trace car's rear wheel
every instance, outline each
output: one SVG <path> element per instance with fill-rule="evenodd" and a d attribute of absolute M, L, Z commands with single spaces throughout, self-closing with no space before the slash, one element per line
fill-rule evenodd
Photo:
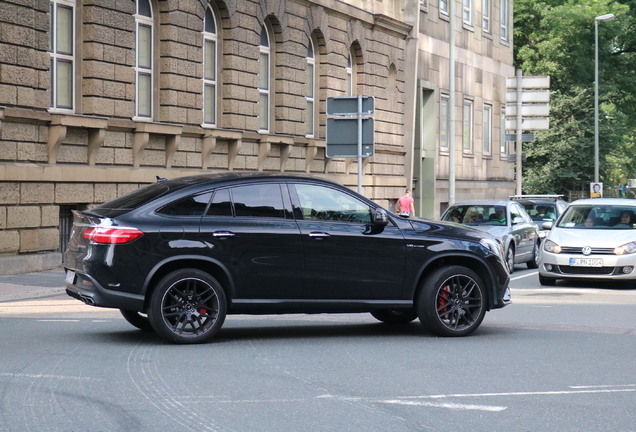
<path fill-rule="evenodd" d="M 122 316 L 131 324 L 137 328 L 144 331 L 155 331 L 150 323 L 147 315 L 136 311 L 132 311 L 120 309 Z"/>
<path fill-rule="evenodd" d="M 405 324 L 409 323 L 418 318 L 417 311 L 413 308 L 408 309 L 382 309 L 371 312 L 371 315 L 380 321 L 389 324 Z"/>
<path fill-rule="evenodd" d="M 539 276 L 539 281 L 541 285 L 546 286 L 554 286 L 556 283 L 556 279 L 543 276 L 540 273 Z"/>
<path fill-rule="evenodd" d="M 539 255 L 540 249 L 539 243 L 536 243 L 533 252 L 533 256 L 531 260 L 527 262 L 526 266 L 527 265 L 528 269 L 534 269 L 538 268 Z"/>
<path fill-rule="evenodd" d="M 161 279 L 151 296 L 148 312 L 148 316 L 153 328 L 162 338 L 175 343 L 190 344 L 207 342 L 214 337 L 223 324 L 227 309 L 226 298 L 222 287 L 215 278 L 198 269 L 182 269 L 173 272 Z"/>
<path fill-rule="evenodd" d="M 510 273 L 514 272 L 515 254 L 514 246 L 511 243 L 508 248 L 506 254 L 506 260 L 509 270 Z"/>
<path fill-rule="evenodd" d="M 439 336 L 448 336 L 452 337 L 469 335 L 477 329 L 483 320 L 487 308 L 485 288 L 481 278 L 473 271 L 465 267 L 455 265 L 438 269 L 431 274 L 424 282 L 417 299 L 416 305 L 419 318 L 425 328 Z"/>

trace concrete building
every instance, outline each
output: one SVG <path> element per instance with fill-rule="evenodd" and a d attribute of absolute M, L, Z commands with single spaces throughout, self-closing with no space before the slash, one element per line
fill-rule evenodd
<path fill-rule="evenodd" d="M 363 160 L 363 194 L 389 208 L 412 185 L 419 215 L 436 216 L 448 200 L 448 143 L 449 46 L 448 0 L 277 0 L 0 0 L 0 275 L 59 267 L 72 222 L 72 210 L 88 208 L 155 181 L 157 176 L 169 178 L 206 172 L 241 171 L 272 171 L 302 173 L 327 177 L 356 189 L 358 168 L 356 159 L 325 157 L 326 98 L 361 94 L 375 97 L 375 154 Z M 505 76 L 512 76 L 512 0 L 456 0 L 456 81 L 457 199 L 472 196 L 501 196 L 515 190 L 512 166 L 506 162 L 501 139 L 502 108 L 505 97 Z M 469 133 L 468 148 L 463 148 L 464 123 Z"/>

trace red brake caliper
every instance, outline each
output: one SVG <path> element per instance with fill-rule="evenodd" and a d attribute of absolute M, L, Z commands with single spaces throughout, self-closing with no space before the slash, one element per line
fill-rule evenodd
<path fill-rule="evenodd" d="M 444 286 L 441 291 L 438 298 L 438 308 L 444 308 L 439 310 L 439 312 L 446 312 L 447 308 L 445 307 L 448 303 L 447 299 L 449 298 L 448 290 L 450 289 L 449 286 Z"/>

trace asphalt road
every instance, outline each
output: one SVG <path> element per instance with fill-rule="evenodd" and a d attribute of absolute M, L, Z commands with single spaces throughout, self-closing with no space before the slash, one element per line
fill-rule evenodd
<path fill-rule="evenodd" d="M 196 346 L 168 345 L 152 334 L 143 333 L 129 325 L 116 311 L 91 307 L 58 293 L 48 297 L 0 302 L 0 431 L 270 431 L 636 431 L 636 289 L 563 283 L 546 289 L 539 286 L 536 272 L 519 267 L 512 277 L 513 305 L 488 313 L 481 328 L 471 337 L 455 339 L 437 338 L 424 332 L 418 322 L 398 328 L 381 324 L 367 314 L 339 315 L 229 316 L 214 343 Z"/>

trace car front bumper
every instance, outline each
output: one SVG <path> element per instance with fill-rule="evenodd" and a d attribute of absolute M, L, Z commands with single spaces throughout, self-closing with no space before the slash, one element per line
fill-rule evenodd
<path fill-rule="evenodd" d="M 539 272 L 542 276 L 552 278 L 593 279 L 636 280 L 636 254 L 616 255 L 603 254 L 593 255 L 570 254 L 564 253 L 554 254 L 543 250 L 540 259 Z M 588 266 L 572 265 L 571 259 L 601 260 L 599 266 Z"/>

